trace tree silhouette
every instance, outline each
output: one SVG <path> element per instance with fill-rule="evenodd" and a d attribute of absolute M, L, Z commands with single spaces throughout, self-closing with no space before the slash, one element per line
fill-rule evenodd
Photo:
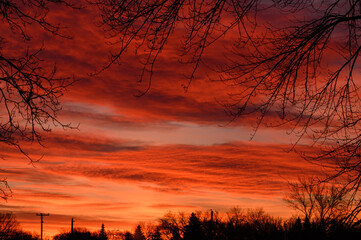
<path fill-rule="evenodd" d="M 189 220 L 188 224 L 185 228 L 185 230 L 183 238 L 185 240 L 190 240 L 194 239 L 205 240 L 207 239 L 204 231 L 203 228 L 202 224 L 200 220 L 196 215 L 197 214 L 192 213 L 189 218 Z"/>
<path fill-rule="evenodd" d="M 166 236 L 166 239 L 174 240 L 178 240 L 182 239 L 182 237 L 186 223 L 186 220 L 183 215 L 179 217 L 177 217 L 173 214 L 169 213 L 159 220 L 161 221 L 160 228 L 165 236 Z"/>
<path fill-rule="evenodd" d="M 13 214 L 9 213 L 0 213 L 0 239 L 5 239 L 7 236 L 11 236 L 15 231 L 19 229 L 19 224 L 15 218 L 15 217 Z"/>
<path fill-rule="evenodd" d="M 285 200 L 291 207 L 299 211 L 303 216 L 305 223 L 313 222 L 322 228 L 327 228 L 336 222 L 345 226 L 350 227 L 360 226 L 361 201 L 359 197 L 352 194 L 353 190 L 344 186 L 343 184 L 333 183 L 320 183 L 315 179 L 311 178 L 309 179 L 300 179 L 298 183 L 290 183 L 290 193 Z"/>
<path fill-rule="evenodd" d="M 108 239 L 107 234 L 105 230 L 105 227 L 103 223 L 101 226 L 101 229 L 99 233 L 99 239 L 102 240 L 107 240 Z"/>
<path fill-rule="evenodd" d="M 286 125 L 291 128 L 298 138 L 296 144 L 303 139 L 307 142 L 311 139 L 315 148 L 321 151 L 316 157 L 313 150 L 312 160 L 332 161 L 333 166 L 338 172 L 334 176 L 350 174 L 349 183 L 358 188 L 361 178 L 360 160 L 361 140 L 360 128 L 361 120 L 359 89 L 360 85 L 359 74 L 356 70 L 360 65 L 359 56 L 361 48 L 359 42 L 361 18 L 361 5 L 359 0 L 313 1 L 300 0 L 292 1 L 281 0 L 273 1 L 251 0 L 197 0 L 193 1 L 159 0 L 146 1 L 136 0 L 91 0 L 102 12 L 102 23 L 108 37 L 119 47 L 118 51 L 112 53 L 109 65 L 121 61 L 121 57 L 127 49 L 134 48 L 144 56 L 142 60 L 143 68 L 141 79 L 149 82 L 148 90 L 152 81 L 157 61 L 165 48 L 176 38 L 181 40 L 179 61 L 193 66 L 189 76 L 189 82 L 185 86 L 186 90 L 194 78 L 208 50 L 226 35 L 230 37 L 229 47 L 224 50 L 225 64 L 218 68 L 219 80 L 229 82 L 235 88 L 231 100 L 226 106 L 229 113 L 236 118 L 241 116 L 250 115 L 257 118 L 256 131 L 269 115 L 279 117 L 277 122 L 271 117 L 273 126 Z"/>
<path fill-rule="evenodd" d="M 127 231 L 124 235 L 124 240 L 134 240 L 134 239 L 133 235 L 129 232 Z"/>
<path fill-rule="evenodd" d="M 74 81 L 70 78 L 56 76 L 56 67 L 48 65 L 40 56 L 43 47 L 36 49 L 33 48 L 32 43 L 31 33 L 38 34 L 41 32 L 68 38 L 63 32 L 60 26 L 48 20 L 48 12 L 55 7 L 64 6 L 75 8 L 68 0 L 39 0 L 17 1 L 2 0 L 0 3 L 0 18 L 2 22 L 2 29 L 3 33 L 0 39 L 0 106 L 1 110 L 0 117 L 0 142 L 7 144 L 16 148 L 21 152 L 31 161 L 33 160 L 21 146 L 24 141 L 36 142 L 41 143 L 43 132 L 49 132 L 52 126 L 60 126 L 64 128 L 69 128 L 70 124 L 65 124 L 59 121 L 57 114 L 61 108 L 59 99 L 67 88 Z M 0 197 L 6 199 L 8 195 L 6 178 L 0 179 L 5 187 L 1 189 L 2 193 Z M 34 25 L 40 26 L 35 33 L 29 30 L 30 26 L 34 27 Z M 17 43 L 16 50 L 12 50 L 11 43 Z"/>
<path fill-rule="evenodd" d="M 0 239 L 3 240 L 37 240 L 40 238 L 39 237 L 23 231 L 21 230 L 20 225 L 13 214 L 11 213 L 0 213 Z"/>
<path fill-rule="evenodd" d="M 136 240 L 144 240 L 146 239 L 142 230 L 141 226 L 139 224 L 136 228 L 135 233 L 134 231 L 133 239 Z"/>
<path fill-rule="evenodd" d="M 56 77 L 56 67 L 50 67 L 43 62 L 39 55 L 42 49 L 31 50 L 31 36 L 28 30 L 28 26 L 32 24 L 38 24 L 44 32 L 67 37 L 66 35 L 62 35 L 60 26 L 48 21 L 47 16 L 53 4 L 74 7 L 68 0 L 30 0 L 28 1 L 0 1 L 0 17 L 4 25 L 8 27 L 9 40 L 4 36 L 2 36 L 0 55 L 0 102 L 2 110 L 0 125 L 0 141 L 16 147 L 25 154 L 19 144 L 20 140 L 36 141 L 41 142 L 41 131 L 50 131 L 51 124 L 69 127 L 69 124 L 62 124 L 57 118 L 57 113 L 60 109 L 60 104 L 59 99 L 72 81 L 70 78 L 62 78 Z M 6 48 L 11 38 L 16 39 L 22 38 L 23 43 L 22 50 L 12 51 Z"/>
<path fill-rule="evenodd" d="M 148 239 L 153 240 L 163 240 L 163 238 L 162 237 L 158 226 L 156 226 L 153 230 L 150 235 L 150 238 Z"/>

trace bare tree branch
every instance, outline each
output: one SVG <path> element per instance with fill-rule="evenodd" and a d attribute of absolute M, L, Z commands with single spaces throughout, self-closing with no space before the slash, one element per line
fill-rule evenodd
<path fill-rule="evenodd" d="M 7 144 L 16 148 L 33 163 L 34 159 L 23 149 L 22 144 L 27 141 L 41 143 L 42 139 L 42 133 L 51 131 L 51 127 L 58 126 L 65 128 L 73 127 L 67 123 L 63 123 L 58 119 L 57 114 L 61 110 L 60 99 L 66 90 L 74 81 L 71 77 L 62 78 L 56 76 L 56 66 L 50 67 L 40 57 L 40 53 L 42 48 L 34 50 L 30 47 L 32 43 L 31 35 L 33 32 L 29 31 L 29 26 L 33 24 L 40 26 L 41 31 L 49 33 L 60 37 L 71 38 L 63 32 L 63 28 L 58 24 L 54 24 L 48 20 L 48 15 L 52 8 L 61 6 L 65 6 L 73 9 L 79 7 L 66 0 L 36 0 L 20 1 L 0 0 L 0 17 L 3 27 L 9 29 L 9 33 L 1 36 L 0 43 L 0 142 Z M 1 178 L 0 181 L 3 185 L 0 189 L 0 197 L 5 199 L 11 195 L 11 192 L 5 178 Z M 10 51 L 7 47 L 15 37 L 22 43 L 23 47 L 17 51 Z"/>
<path fill-rule="evenodd" d="M 358 187 L 361 181 L 361 136 L 360 132 L 361 104 L 359 93 L 360 84 L 359 75 L 361 45 L 359 41 L 361 34 L 361 0 L 314 1 L 300 0 L 294 1 L 276 0 L 272 1 L 252 0 L 245 1 L 233 0 L 198 0 L 194 1 L 182 0 L 153 0 L 149 1 L 109 0 L 89 0 L 101 10 L 102 25 L 109 38 L 119 50 L 113 53 L 106 68 L 115 63 L 120 63 L 125 50 L 133 48 L 146 53 L 143 62 L 143 69 L 140 80 L 148 80 L 148 87 L 141 95 L 148 91 L 154 74 L 156 62 L 169 42 L 170 38 L 175 36 L 181 39 L 179 60 L 192 66 L 185 89 L 187 89 L 197 73 L 207 49 L 230 32 L 233 40 L 229 45 L 234 47 L 224 53 L 228 60 L 218 70 L 219 80 L 233 84 L 234 90 L 226 110 L 235 118 L 250 115 L 257 118 L 256 130 L 268 116 L 278 114 L 280 121 L 271 125 L 276 126 L 287 124 L 298 138 L 295 145 L 302 141 L 306 143 L 311 140 L 315 150 L 321 150 L 318 155 L 306 156 L 309 161 L 329 163 L 338 172 L 331 177 L 336 178 L 341 175 L 350 176 L 350 180 L 354 187 Z"/>

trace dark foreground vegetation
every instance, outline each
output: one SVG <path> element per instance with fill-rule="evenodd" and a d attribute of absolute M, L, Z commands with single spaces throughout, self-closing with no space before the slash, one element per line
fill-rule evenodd
<path fill-rule="evenodd" d="M 285 220 L 268 215 L 262 209 L 250 210 L 242 210 L 238 208 L 234 208 L 228 214 L 222 214 L 207 212 L 199 212 L 188 214 L 175 214 L 169 213 L 159 220 L 157 224 L 144 224 L 138 225 L 134 231 L 106 231 L 104 225 L 97 231 L 92 232 L 84 228 L 76 228 L 71 232 L 63 232 L 54 236 L 52 240 L 247 240 L 260 239 L 265 240 L 318 239 L 361 239 L 361 229 L 358 225 L 350 226 L 336 220 L 326 222 L 322 222 L 315 220 L 302 219 L 299 217 L 295 217 Z M 40 240 L 39 236 L 22 231 L 12 214 L 2 214 L 0 240 Z"/>
<path fill-rule="evenodd" d="M 20 227 L 19 223 L 16 220 L 14 215 L 10 213 L 0 213 L 0 240 L 36 240 L 40 239 L 38 235 L 23 231 Z"/>
<path fill-rule="evenodd" d="M 361 235 L 361 228 L 357 227 L 350 228 L 336 221 L 321 225 L 319 222 L 306 220 L 296 217 L 286 220 L 270 216 L 260 209 L 243 211 L 236 208 L 226 215 L 213 214 L 213 220 L 209 213 L 193 213 L 189 215 L 175 215 L 169 214 L 162 218 L 157 225 L 138 225 L 133 233 L 127 232 L 108 232 L 108 239 L 141 240 L 238 240 L 265 239 L 274 240 L 278 239 L 282 240 L 291 239 L 360 239 Z"/>
<path fill-rule="evenodd" d="M 261 209 L 246 209 L 234 208 L 227 213 L 218 213 L 211 210 L 204 212 L 194 212 L 190 214 L 181 213 L 177 214 L 169 213 L 159 219 L 157 223 L 141 224 L 136 227 L 134 231 L 107 230 L 102 223 L 100 230 L 92 232 L 84 228 L 74 228 L 73 230 L 65 231 L 53 236 L 53 240 L 304 240 L 316 240 L 361 239 L 361 200 L 358 195 L 354 195 L 352 190 L 337 183 L 320 183 L 313 178 L 308 179 L 300 179 L 298 183 L 290 183 L 290 191 L 284 200 L 293 208 L 298 211 L 298 215 L 288 219 L 270 216 Z M 0 240 L 40 240 L 39 236 L 22 231 L 13 214 L 9 213 L 0 214 Z"/>

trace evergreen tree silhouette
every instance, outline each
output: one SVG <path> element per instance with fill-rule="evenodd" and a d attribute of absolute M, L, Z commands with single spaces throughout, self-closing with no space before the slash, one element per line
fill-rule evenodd
<path fill-rule="evenodd" d="M 207 239 L 203 230 L 201 221 L 199 219 L 194 213 L 192 213 L 189 219 L 189 222 L 185 229 L 183 240 L 196 240 L 194 239 L 201 240 L 205 240 Z"/>
<path fill-rule="evenodd" d="M 140 225 L 138 225 L 134 233 L 133 239 L 136 240 L 144 240 L 146 239 L 143 233 Z"/>
<path fill-rule="evenodd" d="M 105 231 L 105 227 L 103 223 L 101 226 L 101 229 L 99 235 L 99 239 L 102 240 L 107 240 L 107 238 L 108 240 L 107 235 Z"/>

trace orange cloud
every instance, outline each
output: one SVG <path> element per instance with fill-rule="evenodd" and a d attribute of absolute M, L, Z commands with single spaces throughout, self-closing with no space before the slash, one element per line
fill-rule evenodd
<path fill-rule="evenodd" d="M 287 182 L 300 176 L 320 174 L 320 169 L 303 160 L 297 154 L 286 152 L 292 148 L 288 143 L 292 138 L 278 130 L 259 130 L 253 142 L 246 142 L 252 133 L 251 127 L 257 126 L 256 115 L 250 115 L 231 122 L 231 117 L 225 114 L 223 104 L 238 87 L 217 81 L 209 81 L 206 67 L 202 66 L 187 93 L 183 91 L 182 84 L 187 83 L 184 77 L 189 67 L 176 62 L 175 49 L 171 47 L 165 50 L 156 67 L 154 81 L 149 92 L 143 97 L 134 97 L 147 87 L 148 82 L 138 83 L 140 68 L 139 61 L 141 56 L 132 54 L 132 48 L 124 57 L 123 65 L 113 66 L 97 75 L 89 75 L 106 64 L 109 50 L 101 31 L 93 25 L 96 14 L 93 8 L 81 9 L 76 14 L 65 12 L 61 9 L 53 12 L 52 19 L 61 21 L 65 26 L 71 26 L 68 33 L 73 36 L 74 40 L 35 35 L 31 47 L 36 50 L 44 42 L 44 51 L 40 54 L 49 64 L 57 62 L 59 76 L 74 76 L 76 81 L 62 99 L 64 108 L 58 118 L 65 122 L 72 122 L 74 127 L 80 123 L 79 129 L 63 131 L 55 126 L 52 132 L 44 134 L 44 148 L 34 143 L 22 142 L 23 149 L 35 160 L 40 159 L 34 166 L 13 148 L 0 144 L 2 166 L 0 174 L 7 178 L 13 190 L 13 198 L 0 205 L 0 209 L 15 212 L 23 227 L 38 232 L 40 219 L 34 213 L 49 212 L 50 216 L 45 219 L 45 226 L 50 236 L 63 228 L 68 230 L 72 216 L 76 219 L 76 225 L 97 230 L 103 222 L 110 228 L 129 228 L 139 221 L 155 220 L 169 210 L 191 211 L 196 209 L 225 211 L 233 206 L 252 207 L 263 207 L 271 213 L 287 217 L 291 214 L 281 199 L 287 190 Z M 223 41 L 205 56 L 205 61 L 214 65 L 222 65 L 224 60 L 219 51 L 227 41 Z M 275 123 L 278 119 L 276 111 L 270 111 L 267 116 L 270 123 Z M 18 50 L 22 43 L 15 40 L 10 45 L 11 50 Z M 300 146 L 300 150 L 309 151 L 306 147 Z"/>
<path fill-rule="evenodd" d="M 217 209 L 222 212 L 234 206 L 253 207 L 264 207 L 272 213 L 280 215 L 290 215 L 291 211 L 287 209 L 281 199 L 287 190 L 287 181 L 295 179 L 300 175 L 309 174 L 319 174 L 318 170 L 295 154 L 284 152 L 291 146 L 238 142 L 227 144 L 208 146 L 174 145 L 162 146 L 144 146 L 135 149 L 118 147 L 124 143 L 112 140 L 98 138 L 54 139 L 48 142 L 48 151 L 53 153 L 44 157 L 35 167 L 5 167 L 3 171 L 14 189 L 14 197 L 0 207 L 16 213 L 26 229 L 35 229 L 37 219 L 34 214 L 38 212 L 50 212 L 53 217 L 48 226 L 54 232 L 66 227 L 70 218 L 87 219 L 94 219 L 93 224 L 85 220 L 80 222 L 94 229 L 103 221 L 113 228 L 126 228 L 132 226 L 139 220 L 154 220 L 169 210 L 191 211 L 197 209 Z M 22 219 L 26 212 L 31 218 Z M 76 153 L 73 157 L 72 152 Z"/>

